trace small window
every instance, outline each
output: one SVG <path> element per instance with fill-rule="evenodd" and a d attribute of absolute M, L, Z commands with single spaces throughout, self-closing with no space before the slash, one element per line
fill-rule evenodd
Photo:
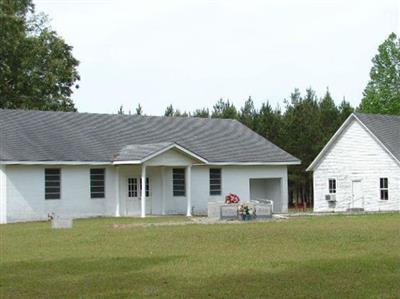
<path fill-rule="evenodd" d="M 138 195 L 138 191 L 137 178 L 128 178 L 128 197 L 131 198 L 136 198 Z"/>
<path fill-rule="evenodd" d="M 90 190 L 91 198 L 105 198 L 105 169 L 90 169 Z"/>
<path fill-rule="evenodd" d="M 145 196 L 148 197 L 150 196 L 150 181 L 148 177 L 146 177 L 146 185 Z M 140 181 L 140 191 L 142 188 L 142 183 L 141 179 L 139 179 Z"/>
<path fill-rule="evenodd" d="M 209 173 L 210 185 L 210 195 L 221 195 L 221 169 L 219 168 L 211 168 Z"/>
<path fill-rule="evenodd" d="M 388 200 L 389 198 L 388 180 L 388 178 L 380 178 L 380 199 L 383 200 Z"/>
<path fill-rule="evenodd" d="M 331 194 L 335 194 L 336 192 L 336 179 L 329 179 L 329 193 Z"/>
<path fill-rule="evenodd" d="M 185 196 L 185 169 L 181 168 L 174 168 L 173 171 L 173 196 Z"/>
<path fill-rule="evenodd" d="M 48 200 L 56 199 L 60 199 L 61 183 L 61 170 L 59 169 L 45 169 L 45 199 Z"/>

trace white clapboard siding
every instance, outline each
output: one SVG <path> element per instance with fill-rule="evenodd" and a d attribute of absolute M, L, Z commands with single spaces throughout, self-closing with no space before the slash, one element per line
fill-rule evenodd
<path fill-rule="evenodd" d="M 345 211 L 350 207 L 349 204 L 352 200 L 352 180 L 361 180 L 363 199 L 363 207 L 365 211 L 400 211 L 400 166 L 357 120 L 353 118 L 347 127 L 331 146 L 314 169 L 314 211 L 318 212 L 335 211 Z M 335 206 L 330 206 L 325 199 L 325 195 L 328 194 L 328 180 L 331 178 L 336 179 L 337 185 L 336 202 Z M 379 179 L 387 176 L 389 180 L 389 200 L 385 201 L 380 200 Z"/>

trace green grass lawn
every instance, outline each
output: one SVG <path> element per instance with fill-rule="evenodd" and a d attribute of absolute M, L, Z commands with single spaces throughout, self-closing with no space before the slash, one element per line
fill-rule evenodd
<path fill-rule="evenodd" d="M 343 298 L 400 298 L 400 213 L 352 216 L 333 216 L 298 218 L 280 222 L 266 222 L 235 224 L 163 226 L 113 228 L 113 224 L 145 222 L 176 221 L 183 218 L 172 217 L 137 219 L 95 219 L 75 221 L 73 230 L 52 230 L 49 222 L 1 225 L 0 298 L 88 298 L 144 298 L 149 297 L 172 298 L 256 298 L 264 297 Z"/>

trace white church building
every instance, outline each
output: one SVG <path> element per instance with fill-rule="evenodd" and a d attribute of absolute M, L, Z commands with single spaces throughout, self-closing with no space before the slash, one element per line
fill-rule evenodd
<path fill-rule="evenodd" d="M 182 117 L 162 117 L 64 112 L 9 110 L 0 110 L 0 223 L 24 221 L 46 220 L 50 214 L 76 218 L 100 216 L 137 216 L 175 214 L 207 214 L 208 202 L 223 202 L 226 194 L 235 193 L 244 201 L 263 199 L 273 200 L 275 212 L 288 212 L 288 189 L 287 166 L 301 163 L 297 159 L 235 120 Z"/>
<path fill-rule="evenodd" d="M 400 211 L 400 116 L 381 115 L 354 113 L 347 119 L 308 168 L 309 171 L 313 171 L 314 200 L 314 212 L 368 211 Z"/>

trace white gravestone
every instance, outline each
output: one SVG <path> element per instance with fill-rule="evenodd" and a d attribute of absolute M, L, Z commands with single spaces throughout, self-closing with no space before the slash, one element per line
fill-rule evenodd
<path fill-rule="evenodd" d="M 259 218 L 268 218 L 272 217 L 272 207 L 270 204 L 266 204 L 258 203 L 254 205 L 256 210 L 256 217 Z"/>
<path fill-rule="evenodd" d="M 225 204 L 227 205 L 222 205 L 220 210 L 221 212 L 221 219 L 237 219 L 238 217 L 238 211 L 237 213 L 238 206 L 235 204 Z"/>
<path fill-rule="evenodd" d="M 214 219 L 220 219 L 220 209 L 221 203 L 215 202 L 209 202 L 208 205 L 208 217 Z"/>
<path fill-rule="evenodd" d="M 51 225 L 53 229 L 67 229 L 72 228 L 73 224 L 73 220 L 74 219 L 70 218 L 54 217 L 51 222 Z"/>

